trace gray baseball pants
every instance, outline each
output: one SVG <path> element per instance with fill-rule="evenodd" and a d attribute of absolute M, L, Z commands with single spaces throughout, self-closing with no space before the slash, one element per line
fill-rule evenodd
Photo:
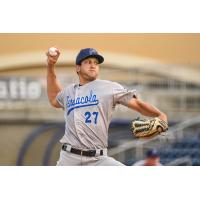
<path fill-rule="evenodd" d="M 113 158 L 106 155 L 98 156 L 89 157 L 87 156 L 79 155 L 66 151 L 61 150 L 60 155 L 60 157 L 58 161 L 57 162 L 57 166 L 124 166 L 123 164 Z"/>

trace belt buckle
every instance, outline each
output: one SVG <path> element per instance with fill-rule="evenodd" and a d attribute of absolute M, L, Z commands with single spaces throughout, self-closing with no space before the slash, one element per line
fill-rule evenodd
<path fill-rule="evenodd" d="M 91 156 L 96 156 L 96 151 L 94 150 L 89 150 L 90 157 Z"/>

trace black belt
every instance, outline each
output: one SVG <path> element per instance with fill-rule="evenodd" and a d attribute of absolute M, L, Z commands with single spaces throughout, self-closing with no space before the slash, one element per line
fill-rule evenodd
<path fill-rule="evenodd" d="M 97 152 L 96 150 L 82 150 L 71 147 L 71 150 L 70 148 L 69 152 L 80 155 L 91 157 L 96 156 Z M 67 144 L 63 144 L 62 146 L 62 150 L 67 151 L 68 151 L 67 148 Z M 99 154 L 98 155 L 102 156 L 103 154 L 103 150 L 100 150 Z"/>

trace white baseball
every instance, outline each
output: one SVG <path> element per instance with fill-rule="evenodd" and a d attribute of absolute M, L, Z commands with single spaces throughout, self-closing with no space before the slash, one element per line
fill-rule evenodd
<path fill-rule="evenodd" d="M 51 47 L 51 49 L 50 47 L 48 51 L 51 56 L 56 56 L 57 55 L 57 51 L 58 49 L 54 47 Z"/>

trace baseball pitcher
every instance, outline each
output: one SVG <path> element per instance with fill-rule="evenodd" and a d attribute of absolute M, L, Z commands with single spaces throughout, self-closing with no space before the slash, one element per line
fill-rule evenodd
<path fill-rule="evenodd" d="M 47 57 L 47 91 L 49 100 L 52 106 L 58 108 L 62 108 L 64 112 L 65 126 L 65 133 L 63 137 L 60 141 L 62 143 L 62 147 L 59 160 L 57 162 L 57 166 L 74 166 L 78 165 L 91 166 L 119 166 L 124 164 L 107 155 L 108 137 L 108 130 L 110 122 L 111 122 L 112 114 L 117 104 L 121 104 L 140 113 L 145 116 L 154 117 L 154 119 L 148 121 L 134 120 L 131 124 L 134 136 L 139 137 L 146 137 L 156 135 L 167 130 L 167 116 L 152 105 L 144 102 L 137 98 L 135 90 L 127 90 L 118 83 L 105 80 L 98 79 L 100 64 L 104 62 L 104 57 L 92 48 L 81 49 L 76 58 L 76 72 L 79 78 L 79 82 L 72 84 L 65 88 L 62 88 L 56 76 L 55 65 L 61 52 L 57 49 L 50 50 L 46 53 Z"/>

